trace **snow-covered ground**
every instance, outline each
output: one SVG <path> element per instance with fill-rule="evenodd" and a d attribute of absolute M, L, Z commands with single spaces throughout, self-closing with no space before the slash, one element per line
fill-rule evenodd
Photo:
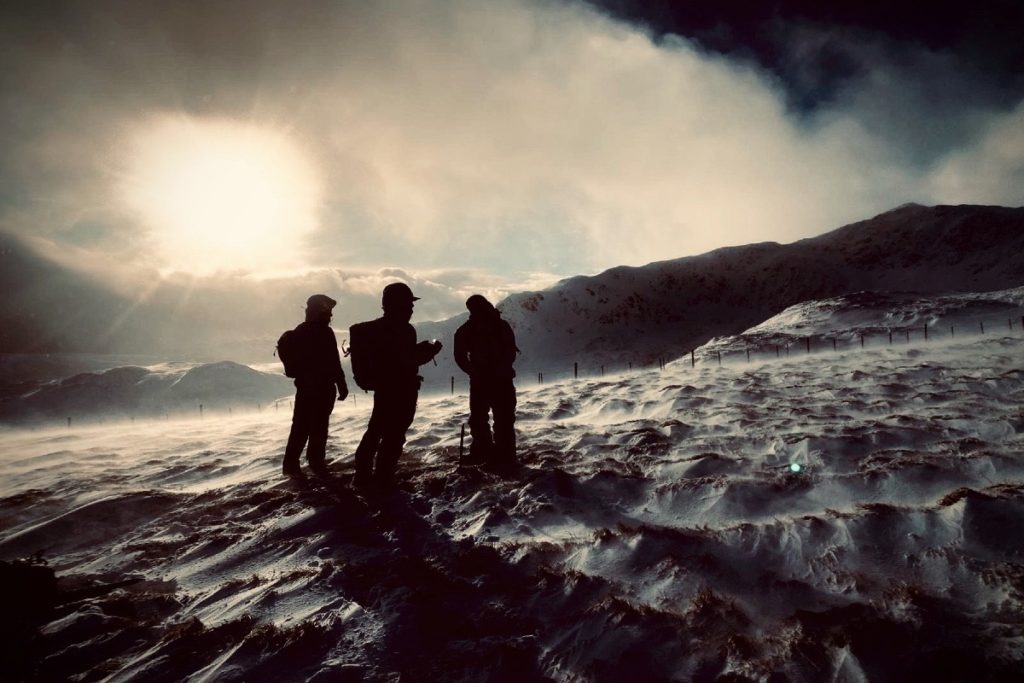
<path fill-rule="evenodd" d="M 537 386 L 524 380 L 519 395 L 520 470 L 507 476 L 458 468 L 459 431 L 467 410 L 466 396 L 423 396 L 400 469 L 401 493 L 387 500 L 364 500 L 350 492 L 351 457 L 371 405 L 368 395 L 337 405 L 329 441 L 335 479 L 288 482 L 278 473 L 289 417 L 286 410 L 32 431 L 7 430 L 0 437 L 0 560 L 40 555 L 58 573 L 63 591 L 136 578 L 131 586 L 54 608 L 42 626 L 32 661 L 42 679 L 181 680 L 471 680 L 769 680 L 816 681 L 1012 680 L 1024 665 L 1024 337 L 1019 331 L 724 363 L 676 361 L 665 368 Z"/>

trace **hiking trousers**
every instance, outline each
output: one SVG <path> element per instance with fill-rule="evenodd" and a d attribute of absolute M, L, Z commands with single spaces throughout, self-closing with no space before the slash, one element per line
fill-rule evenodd
<path fill-rule="evenodd" d="M 285 468 L 298 468 L 301 452 L 305 446 L 307 460 L 312 468 L 325 466 L 325 456 L 328 434 L 329 420 L 334 408 L 337 392 L 334 384 L 320 384 L 308 385 L 304 384 L 297 387 L 291 427 L 285 451 L 284 464 Z"/>
<path fill-rule="evenodd" d="M 515 387 L 512 378 L 472 377 L 470 383 L 470 408 L 471 454 L 496 463 L 506 463 L 515 459 L 516 439 L 514 427 L 517 400 Z M 490 423 L 490 413 L 493 413 L 493 436 Z"/>
<path fill-rule="evenodd" d="M 396 467 L 406 439 L 406 434 L 415 416 L 418 394 L 418 379 L 415 384 L 403 387 L 392 387 L 377 389 L 374 393 L 374 403 L 368 425 L 355 454 L 356 483 L 365 484 L 372 481 L 381 486 L 388 487 L 393 486 Z"/>

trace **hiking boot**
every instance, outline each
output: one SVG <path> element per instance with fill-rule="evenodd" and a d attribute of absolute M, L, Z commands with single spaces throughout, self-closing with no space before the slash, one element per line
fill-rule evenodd
<path fill-rule="evenodd" d="M 459 466 L 464 467 L 481 467 L 488 463 L 488 459 L 483 455 L 470 452 L 470 453 L 462 458 L 459 462 Z"/>
<path fill-rule="evenodd" d="M 376 476 L 373 482 L 373 487 L 376 493 L 382 496 L 388 496 L 398 492 L 397 482 L 393 476 Z"/>
<path fill-rule="evenodd" d="M 488 471 L 503 477 L 511 475 L 518 469 L 518 463 L 515 458 L 492 458 L 485 464 L 484 468 Z"/>
<path fill-rule="evenodd" d="M 303 477 L 304 475 L 299 464 L 286 461 L 283 465 L 282 470 L 283 474 L 288 477 Z"/>
<path fill-rule="evenodd" d="M 352 482 L 354 489 L 363 494 L 368 494 L 373 493 L 375 488 L 372 474 L 368 472 L 357 471 Z"/>

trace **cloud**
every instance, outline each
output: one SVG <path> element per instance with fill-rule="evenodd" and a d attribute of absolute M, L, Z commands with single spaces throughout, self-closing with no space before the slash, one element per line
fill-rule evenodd
<path fill-rule="evenodd" d="M 41 264 L 52 264 L 78 281 L 93 283 L 110 293 L 108 298 L 123 301 L 125 313 L 119 318 L 118 328 L 128 329 L 134 317 L 143 326 L 168 325 L 166 338 L 246 338 L 262 339 L 281 326 L 295 325 L 302 317 L 306 298 L 315 293 L 325 293 L 339 301 L 334 320 L 341 329 L 361 320 L 380 316 L 380 300 L 383 288 L 394 281 L 406 282 L 421 299 L 416 305 L 414 321 L 442 320 L 464 311 L 464 301 L 472 294 L 482 294 L 496 302 L 513 293 L 547 288 L 559 279 L 558 275 L 536 272 L 501 273 L 471 268 L 398 269 L 324 268 L 275 274 L 271 276 L 240 272 L 224 272 L 196 276 L 183 273 L 163 274 L 148 266 L 78 246 L 42 237 L 22 237 L 15 243 L 28 254 L 42 257 Z M 53 271 L 40 267 L 35 281 L 22 292 L 10 292 L 9 303 L 17 309 L 19 297 L 37 298 L 42 295 L 75 300 L 73 307 L 91 311 L 95 305 L 77 300 L 74 292 L 62 291 L 66 277 L 49 284 Z M 35 299 L 22 302 L 33 308 Z"/>
<path fill-rule="evenodd" d="M 998 93 L 972 86 L 971 71 L 945 54 L 806 28 L 793 35 L 794 66 L 801 46 L 828 39 L 854 66 L 830 105 L 808 117 L 793 115 L 778 79 L 755 66 L 704 52 L 682 39 L 659 40 L 577 3 L 540 0 L 450 1 L 411 0 L 401 3 L 319 3 L 197 4 L 186 9 L 115 4 L 104 13 L 82 5 L 53 19 L 69 30 L 68 46 L 28 41 L 28 28 L 8 29 L 21 76 L 33 86 L 14 97 L 12 75 L 4 79 L 4 102 L 20 101 L 12 129 L 22 132 L 0 172 L 33 201 L 5 200 L 5 223 L 100 250 L 137 249 L 146 259 L 158 256 L 145 226 L 132 223 L 108 191 L 124 132 L 145 118 L 167 110 L 198 118 L 227 116 L 288 131 L 312 156 L 326 196 L 317 228 L 304 244 L 310 266 L 337 273 L 344 285 L 368 297 L 381 282 L 380 268 L 401 267 L 412 281 L 453 305 L 474 286 L 495 294 L 527 272 L 573 274 L 703 252 L 724 245 L 800 239 L 911 201 L 1019 203 L 1019 171 L 1022 154 L 1012 143 L 1018 119 Z M 477 280 L 457 288 L 444 279 L 453 273 L 470 274 Z M 945 82 L 947 94 L 931 95 Z"/>
<path fill-rule="evenodd" d="M 949 154 L 932 174 L 935 195 L 946 203 L 961 202 L 966 203 L 1024 205 L 1024 103 L 1004 116 L 995 117 L 985 126 L 979 139 L 972 145 Z"/>

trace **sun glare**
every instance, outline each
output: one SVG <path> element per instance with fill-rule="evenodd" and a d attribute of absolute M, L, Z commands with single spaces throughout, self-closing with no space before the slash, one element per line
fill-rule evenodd
<path fill-rule="evenodd" d="M 127 167 L 120 190 L 124 200 L 152 234 L 168 269 L 202 274 L 225 270 L 259 272 L 302 265 L 301 250 L 302 237 L 315 228 L 321 195 L 317 173 L 293 142 L 280 132 L 237 121 L 173 118 L 151 123 L 137 133 L 128 146 Z"/>

